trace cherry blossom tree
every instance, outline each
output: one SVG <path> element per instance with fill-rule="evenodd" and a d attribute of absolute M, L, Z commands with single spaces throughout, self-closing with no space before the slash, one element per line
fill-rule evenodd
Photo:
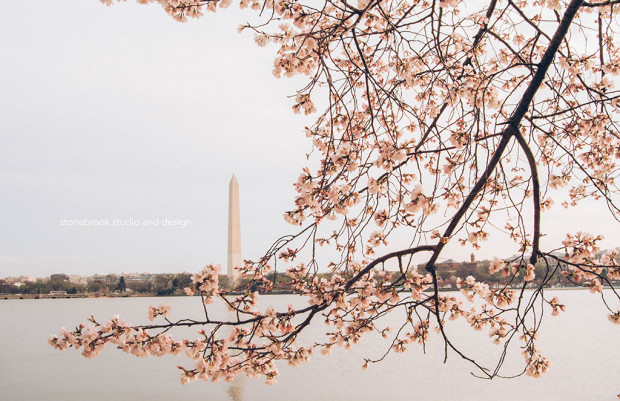
<path fill-rule="evenodd" d="M 316 350 L 327 354 L 333 346 L 350 347 L 371 331 L 390 339 L 387 351 L 402 352 L 413 344 L 423 345 L 435 334 L 445 346 L 445 357 L 454 354 L 470 362 L 479 377 L 507 376 L 501 371 L 510 343 L 520 345 L 524 358 L 522 373 L 539 377 L 550 364 L 535 342 L 545 311 L 555 315 L 565 309 L 558 298 L 547 296 L 545 287 L 558 277 L 589 287 L 601 300 L 611 322 L 620 325 L 620 311 L 613 307 L 620 296 L 613 285 L 620 280 L 620 269 L 615 252 L 599 253 L 600 236 L 578 232 L 566 234 L 565 240 L 543 250 L 544 212 L 551 207 L 576 208 L 590 197 L 609 210 L 609 224 L 619 224 L 618 179 L 620 93 L 615 87 L 620 66 L 617 25 L 620 0 L 498 0 L 480 1 L 430 0 L 238 0 L 238 7 L 256 10 L 260 23 L 240 25 L 240 31 L 251 31 L 259 47 L 269 44 L 276 49 L 273 72 L 276 77 L 307 76 L 307 85 L 296 93 L 292 112 L 317 115 L 314 125 L 304 128 L 313 150 L 295 185 L 297 193 L 292 209 L 283 215 L 298 231 L 276 240 L 261 259 L 244 262 L 242 282 L 235 289 L 219 285 L 219 266 L 209 265 L 194 275 L 186 293 L 201 295 L 204 318 L 170 320 L 168 305 L 152 306 L 147 313 L 152 323 L 132 327 L 116 317 L 104 324 L 94 320 L 53 337 L 49 343 L 58 349 L 79 348 L 85 357 L 94 357 L 108 344 L 138 356 L 187 353 L 194 363 L 181 368 L 182 381 L 232 379 L 237 375 L 264 376 L 269 384 L 277 377 L 276 360 L 295 365 L 307 361 Z M 494 287 L 471 276 L 456 280 L 463 296 L 440 291 L 436 264 L 450 241 L 479 249 L 491 234 L 513 240 L 519 256 L 491 261 L 488 274 L 502 274 L 504 284 Z M 445 327 L 460 319 L 473 329 L 488 331 L 490 339 L 504 349 L 495 366 L 485 366 L 454 344 Z M 141 3 L 159 3 L 175 20 L 183 21 L 230 6 L 231 0 L 137 0 Z M 279 310 L 258 308 L 256 285 L 268 292 L 285 286 L 307 300 L 306 306 Z M 297 338 L 311 324 L 325 324 L 325 336 L 303 344 Z M 227 321 L 209 315 L 209 303 L 223 301 L 235 316 Z M 400 326 L 391 330 L 380 319 L 396 310 L 403 316 Z M 199 332 L 196 339 L 172 338 L 175 329 L 190 327 Z M 394 250 L 387 242 L 406 237 L 407 245 Z M 553 197 L 566 199 L 554 206 Z"/>

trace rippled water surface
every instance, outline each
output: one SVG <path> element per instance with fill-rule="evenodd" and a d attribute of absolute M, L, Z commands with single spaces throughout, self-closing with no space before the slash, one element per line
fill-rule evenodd
<path fill-rule="evenodd" d="M 234 383 L 215 383 L 195 382 L 181 387 L 177 364 L 191 366 L 187 357 L 136 358 L 110 348 L 93 360 L 85 359 L 76 351 L 58 352 L 47 345 L 47 339 L 61 327 L 69 328 L 86 320 L 92 312 L 101 322 L 117 312 L 127 322 L 140 323 L 146 322 L 147 306 L 167 302 L 172 306 L 172 319 L 200 315 L 200 301 L 197 297 L 151 298 L 0 300 L 0 400 L 178 400 L 182 399 L 201 400 L 295 401 L 302 400 L 478 400 L 615 400 L 620 391 L 620 326 L 609 323 L 599 297 L 582 290 L 565 290 L 545 293 L 550 296 L 557 295 L 568 310 L 559 317 L 546 316 L 539 338 L 539 348 L 552 361 L 548 373 L 542 378 L 521 377 L 509 380 L 481 380 L 471 375 L 472 367 L 451 353 L 443 364 L 443 344 L 437 336 L 432 336 L 424 354 L 420 346 L 414 346 L 404 354 L 389 354 L 384 361 L 361 371 L 364 357 L 381 357 L 388 344 L 375 336 L 368 337 L 360 344 L 348 350 L 337 349 L 329 356 L 315 355 L 309 363 L 293 368 L 281 363 L 277 386 L 266 386 L 263 379 L 238 378 Z M 500 349 L 489 342 L 486 332 L 474 332 L 460 324 L 454 324 L 450 333 L 462 349 L 484 361 L 492 361 Z M 285 307 L 296 299 L 287 295 L 262 297 L 262 302 Z M 506 363 L 507 373 L 516 372 L 524 360 L 518 353 Z M 325 328 L 321 323 L 312 327 L 306 338 L 313 337 Z M 396 313 L 384 323 L 395 327 L 402 316 Z M 226 313 L 216 305 L 214 313 Z"/>

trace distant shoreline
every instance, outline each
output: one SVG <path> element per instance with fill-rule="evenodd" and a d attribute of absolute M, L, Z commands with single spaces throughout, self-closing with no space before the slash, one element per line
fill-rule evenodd
<path fill-rule="evenodd" d="M 50 295 L 50 294 L 0 294 L 0 300 L 17 300 L 40 299 L 84 299 L 107 298 L 132 298 L 161 297 L 188 297 L 184 294 L 168 295 L 158 295 L 155 293 L 142 293 L 138 294 L 126 294 L 122 295 L 118 294 L 105 295 L 83 294 Z M 548 287 L 544 290 L 589 290 L 589 287 L 581 287 L 576 286 L 572 287 Z M 294 295 L 294 292 L 273 292 L 275 293 L 261 294 L 262 295 Z M 458 292 L 458 289 L 443 289 L 438 292 Z M 522 287 L 509 287 L 513 290 L 518 290 Z M 529 288 L 526 290 L 533 290 L 533 288 Z M 607 289 L 610 288 L 606 286 L 603 288 Z M 229 294 L 233 296 L 238 294 Z"/>
<path fill-rule="evenodd" d="M 100 298 L 130 298 L 153 297 L 160 297 L 156 294 L 143 294 L 121 295 L 102 295 L 100 296 L 92 294 L 71 294 L 61 295 L 39 294 L 0 294 L 0 300 L 25 299 L 77 299 Z"/>

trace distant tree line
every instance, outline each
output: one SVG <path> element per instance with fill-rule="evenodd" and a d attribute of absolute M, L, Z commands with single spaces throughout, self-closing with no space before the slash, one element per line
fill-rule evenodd
<path fill-rule="evenodd" d="M 46 280 L 38 282 L 26 282 L 19 286 L 4 280 L 0 279 L 0 293 L 11 294 L 47 294 L 51 291 L 65 291 L 69 294 L 86 294 L 103 295 L 136 293 L 162 296 L 180 294 L 184 294 L 183 289 L 191 284 L 191 275 L 187 273 L 168 273 L 151 275 L 150 279 L 140 280 L 134 280 L 111 274 L 88 279 L 86 284 L 71 283 L 69 275 L 63 273 L 53 274 Z"/>
<path fill-rule="evenodd" d="M 111 274 L 89 278 L 86 284 L 76 284 L 71 282 L 69 275 L 62 273 L 58 273 L 41 282 L 26 282 L 19 287 L 0 278 L 0 293 L 9 294 L 48 294 L 52 291 L 65 291 L 69 294 L 100 295 L 127 295 L 131 293 L 146 295 L 168 296 L 184 294 L 184 287 L 191 287 L 191 275 L 187 273 L 172 273 L 154 274 L 148 279 L 141 280 L 127 279 L 123 276 Z M 453 272 L 449 273 L 438 271 L 438 281 L 443 284 L 451 284 L 453 289 L 458 277 L 464 279 L 469 275 L 475 276 L 476 280 L 486 282 L 492 285 L 518 285 L 523 283 L 523 272 L 512 278 L 503 277 L 500 273 L 489 273 L 490 260 L 477 261 L 477 266 L 474 272 Z M 257 281 L 252 283 L 249 291 L 263 293 L 271 293 L 292 292 L 293 288 L 288 284 L 293 280 L 285 274 L 272 272 L 267 275 L 264 282 Z M 560 275 L 556 275 L 546 282 L 546 286 L 580 286 L 585 284 Z M 545 276 L 546 265 L 538 262 L 535 266 L 535 274 L 537 278 Z M 225 274 L 221 275 L 219 280 L 223 289 L 228 288 Z M 319 274 L 319 278 L 329 279 L 330 273 Z M 608 272 L 604 268 L 600 275 L 606 276 Z M 278 290 L 274 292 L 272 287 L 277 285 Z M 242 282 L 250 281 L 247 277 Z M 535 284 L 541 284 L 535 279 Z"/>

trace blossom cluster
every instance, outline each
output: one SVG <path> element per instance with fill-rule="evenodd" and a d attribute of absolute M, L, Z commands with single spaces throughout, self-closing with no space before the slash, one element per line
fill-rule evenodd
<path fill-rule="evenodd" d="M 184 290 L 187 295 L 194 295 L 195 290 L 199 290 L 204 297 L 204 303 L 209 304 L 213 302 L 213 296 L 218 294 L 219 288 L 219 273 L 221 270 L 221 265 L 213 265 L 211 264 L 206 266 L 202 271 L 193 275 L 191 279 L 194 287 L 186 287 Z"/>
<path fill-rule="evenodd" d="M 92 358 L 98 355 L 105 347 L 109 343 L 126 353 L 141 357 L 149 355 L 162 356 L 167 354 L 178 355 L 184 347 L 182 343 L 176 342 L 167 334 L 152 335 L 141 327 L 134 327 L 126 323 L 116 315 L 104 324 L 99 324 L 91 317 L 91 324 L 87 326 L 82 324 L 72 331 L 62 329 L 58 335 L 50 338 L 49 343 L 55 348 L 63 351 L 71 347 L 82 350 L 82 356 Z"/>

